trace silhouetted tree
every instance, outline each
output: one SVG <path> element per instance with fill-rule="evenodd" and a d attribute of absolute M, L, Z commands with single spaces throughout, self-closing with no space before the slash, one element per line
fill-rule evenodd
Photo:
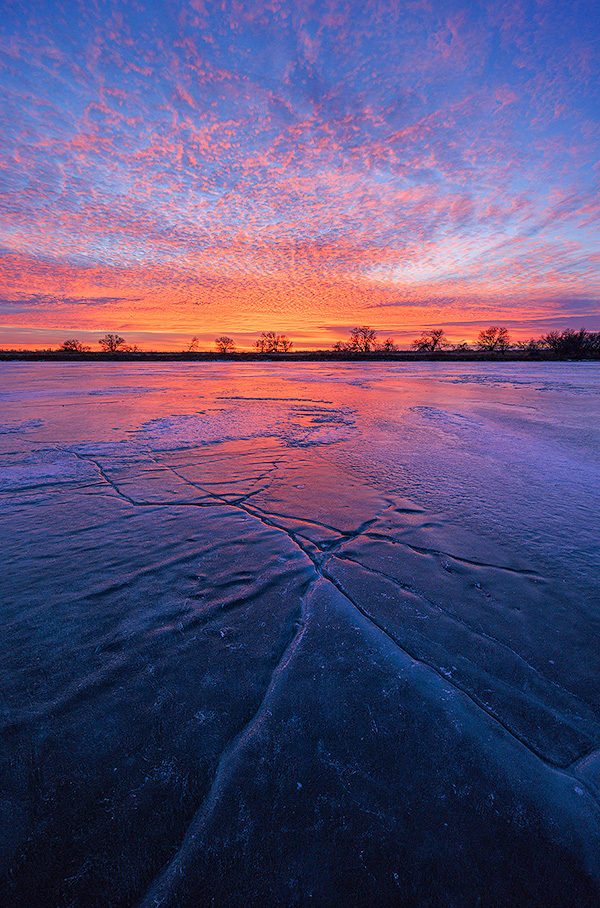
<path fill-rule="evenodd" d="M 482 330 L 479 334 L 476 343 L 478 348 L 486 352 L 499 352 L 504 353 L 510 345 L 510 338 L 505 327 L 492 326 Z"/>
<path fill-rule="evenodd" d="M 571 358 L 579 358 L 596 357 L 600 355 L 600 332 L 587 332 L 583 327 L 579 331 L 567 328 L 561 332 L 553 331 L 542 337 L 539 342 L 541 347 L 560 357 Z"/>
<path fill-rule="evenodd" d="M 397 351 L 397 347 L 394 342 L 393 338 L 389 337 L 388 336 L 382 344 L 378 345 L 378 350 L 384 353 L 389 353 Z"/>
<path fill-rule="evenodd" d="M 443 329 L 434 329 L 429 331 L 423 332 L 420 338 L 416 339 L 412 342 L 412 346 L 419 352 L 434 352 L 442 350 L 448 343 Z"/>
<path fill-rule="evenodd" d="M 462 343 L 456 344 L 453 346 L 453 350 L 457 352 L 469 352 L 471 349 L 469 345 L 465 342 L 460 342 Z"/>
<path fill-rule="evenodd" d="M 535 355 L 540 353 L 542 349 L 541 341 L 533 338 L 528 339 L 530 340 L 524 341 L 520 341 L 516 343 L 517 349 L 529 355 Z"/>
<path fill-rule="evenodd" d="M 198 336 L 193 336 L 190 342 L 184 352 L 192 353 L 193 352 L 197 352 L 199 344 Z"/>
<path fill-rule="evenodd" d="M 586 355 L 590 355 L 596 357 L 600 357 L 600 332 L 590 332 L 586 334 Z"/>
<path fill-rule="evenodd" d="M 350 342 L 351 348 L 358 352 L 369 353 L 376 343 L 376 331 L 369 326 L 359 326 L 352 329 L 350 335 Z"/>
<path fill-rule="evenodd" d="M 125 339 L 115 334 L 108 333 L 98 341 L 105 352 L 113 353 L 116 352 L 124 352 L 127 348 Z"/>
<path fill-rule="evenodd" d="M 62 343 L 59 348 L 60 351 L 78 353 L 88 352 L 91 348 L 88 346 L 83 344 L 76 339 L 68 339 Z"/>
<path fill-rule="evenodd" d="M 216 338 L 215 342 L 217 347 L 218 352 L 228 354 L 235 352 L 236 348 L 235 341 L 231 337 L 223 335 Z"/>
<path fill-rule="evenodd" d="M 376 331 L 369 326 L 358 326 L 351 329 L 349 341 L 339 341 L 333 344 L 333 350 L 337 352 L 364 353 L 369 353 L 373 350 L 378 349 L 384 352 L 390 352 L 396 349 L 392 338 L 387 338 L 382 345 L 378 345 Z"/>
<path fill-rule="evenodd" d="M 279 335 L 271 331 L 269 332 L 262 332 L 261 336 L 255 343 L 256 351 L 262 353 L 289 352 L 292 347 L 292 342 L 288 339 L 286 335 Z"/>
<path fill-rule="evenodd" d="M 234 341 L 231 337 L 225 336 L 220 336 L 216 338 L 215 342 L 218 352 L 225 354 L 230 354 L 236 351 L 236 345 Z"/>
<path fill-rule="evenodd" d="M 565 345 L 563 338 L 563 333 L 556 331 L 552 331 L 545 335 L 540 339 L 540 343 L 544 348 L 549 350 L 554 354 L 559 355 L 563 352 Z"/>

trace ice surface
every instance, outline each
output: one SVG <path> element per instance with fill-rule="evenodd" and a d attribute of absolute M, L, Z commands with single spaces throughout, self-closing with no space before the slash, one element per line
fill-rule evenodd
<path fill-rule="evenodd" d="M 3 644 L 0 652 L 3 904 L 13 906 L 294 906 L 558 906 L 600 905 L 600 366 L 593 364 L 93 364 L 6 364 L 0 365 L 0 483 L 3 568 L 1 581 Z"/>

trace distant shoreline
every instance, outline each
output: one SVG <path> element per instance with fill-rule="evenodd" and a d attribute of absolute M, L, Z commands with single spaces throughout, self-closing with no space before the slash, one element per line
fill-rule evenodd
<path fill-rule="evenodd" d="M 432 353 L 424 353 L 408 351 L 399 351 L 388 353 L 358 353 L 323 351 L 304 351 L 281 353 L 240 352 L 225 354 L 214 352 L 192 352 L 144 351 L 109 353 L 97 352 L 70 353 L 63 351 L 12 351 L 2 350 L 0 354 L 0 361 L 55 362 L 248 362 L 463 362 L 467 363 L 482 362 L 589 361 L 598 361 L 600 357 L 590 357 L 558 356 L 550 352 L 539 352 L 532 354 L 521 351 L 511 351 L 504 353 L 489 353 L 478 351 L 443 351 Z"/>

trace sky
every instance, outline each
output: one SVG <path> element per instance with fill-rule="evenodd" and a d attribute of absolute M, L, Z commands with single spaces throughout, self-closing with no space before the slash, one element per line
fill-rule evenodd
<path fill-rule="evenodd" d="M 206 348 L 222 333 L 248 348 L 263 329 L 286 333 L 298 348 L 328 347 L 365 323 L 404 347 L 423 330 L 442 326 L 452 341 L 471 341 L 486 325 L 505 325 L 516 340 L 566 327 L 600 329 L 600 9 L 596 0 L 484 0 L 467 2 L 438 0 L 201 0 L 4 2 L 0 26 L 0 347 L 47 347 L 73 336 L 93 346 L 107 330 L 147 349 L 181 349 L 195 335 Z"/>

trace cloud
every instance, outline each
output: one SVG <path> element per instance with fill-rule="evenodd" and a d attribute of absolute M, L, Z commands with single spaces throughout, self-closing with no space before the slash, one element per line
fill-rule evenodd
<path fill-rule="evenodd" d="M 327 2 L 176 3 L 157 8 L 108 2 L 101 17 L 94 6 L 66 2 L 60 9 L 42 2 L 25 15 L 10 3 L 0 44 L 6 60 L 2 109 L 0 190 L 3 194 L 0 290 L 8 300 L 32 299 L 49 314 L 65 309 L 125 312 L 142 323 L 162 310 L 166 330 L 180 322 L 185 308 L 203 306 L 244 320 L 287 307 L 295 322 L 312 324 L 320 305 L 349 313 L 373 306 L 449 305 L 486 312 L 490 300 L 526 315 L 545 299 L 594 297 L 598 290 L 598 125 L 599 45 L 587 1 L 569 10 L 557 0 L 535 5 L 492 0 L 459 8 L 448 0 Z"/>

